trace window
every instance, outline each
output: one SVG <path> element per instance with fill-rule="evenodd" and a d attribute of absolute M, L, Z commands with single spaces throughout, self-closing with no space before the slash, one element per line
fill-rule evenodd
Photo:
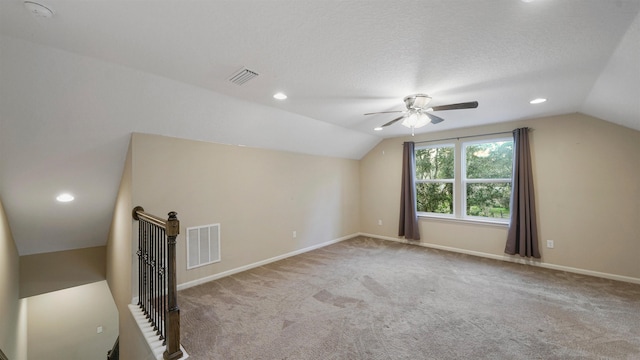
<path fill-rule="evenodd" d="M 502 219 L 510 219 L 510 210 L 511 182 L 513 158 L 513 140 L 508 140 L 476 143 L 465 143 L 462 147 L 465 158 L 463 170 L 464 174 L 462 181 L 464 192 L 464 207 L 466 216 Z"/>
<path fill-rule="evenodd" d="M 424 212 L 444 214 L 454 214 L 454 156 L 455 150 L 454 145 L 440 145 L 438 146 L 416 148 L 415 153 L 415 157 L 416 177 L 415 182 L 416 186 L 417 212 Z"/>
<path fill-rule="evenodd" d="M 459 143 L 416 147 L 415 177 L 417 211 L 423 215 L 504 222 L 508 222 L 510 217 L 510 203 L 513 156 L 513 141 L 509 138 Z"/>

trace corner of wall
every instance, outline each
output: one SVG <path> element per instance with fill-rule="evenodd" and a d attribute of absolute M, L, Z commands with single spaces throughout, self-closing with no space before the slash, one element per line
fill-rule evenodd
<path fill-rule="evenodd" d="M 131 214 L 132 202 L 131 197 L 132 171 L 131 140 L 124 165 L 120 184 L 116 200 L 111 224 L 107 241 L 106 268 L 106 278 L 115 301 L 120 311 L 125 311 L 131 296 L 130 292 L 131 272 L 131 237 L 132 225 Z"/>
<path fill-rule="evenodd" d="M 0 347 L 5 354 L 10 359 L 25 360 L 27 348 L 26 343 L 26 331 L 22 331 L 26 326 L 26 302 L 19 300 L 19 254 L 10 229 L 9 223 L 0 198 L 0 308 L 7 315 L 0 324 Z"/>
<path fill-rule="evenodd" d="M 128 307 L 131 301 L 132 295 L 132 233 L 133 229 L 131 213 L 133 206 L 132 202 L 133 170 L 133 141 L 136 134 L 132 134 L 130 140 L 126 158 L 123 168 L 122 176 L 115 204 L 114 211 L 107 242 L 107 259 L 106 264 L 107 282 L 118 309 L 119 317 L 120 352 L 124 358 L 146 359 L 150 352 L 145 342 L 139 339 L 143 338 L 137 325 L 133 319 Z"/>

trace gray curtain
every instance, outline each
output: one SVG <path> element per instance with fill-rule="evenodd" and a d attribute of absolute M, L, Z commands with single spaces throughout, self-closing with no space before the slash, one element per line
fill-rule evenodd
<path fill-rule="evenodd" d="M 511 203 L 511 214 L 510 223 L 507 240 L 505 248 L 505 253 L 513 255 L 518 254 L 523 257 L 529 257 L 540 258 L 540 254 L 538 244 L 538 240 L 533 181 L 533 177 L 528 136 L 528 128 L 520 128 L 513 131 L 515 152 L 513 168 Z"/>
<path fill-rule="evenodd" d="M 414 184 L 415 174 L 415 142 L 405 142 L 403 145 L 402 172 L 401 197 L 399 231 L 399 236 L 403 236 L 409 240 L 420 240 L 416 204 L 416 193 Z"/>

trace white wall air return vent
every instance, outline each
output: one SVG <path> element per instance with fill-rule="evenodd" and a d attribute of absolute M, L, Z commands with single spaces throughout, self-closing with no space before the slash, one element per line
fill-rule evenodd
<path fill-rule="evenodd" d="M 242 85 L 249 81 L 250 80 L 258 76 L 259 74 L 246 68 L 243 68 L 233 74 L 229 79 L 229 81 L 237 85 Z"/>
<path fill-rule="evenodd" d="M 187 228 L 187 269 L 190 269 L 209 264 L 215 263 L 220 261 L 220 224 L 207 225 Z"/>

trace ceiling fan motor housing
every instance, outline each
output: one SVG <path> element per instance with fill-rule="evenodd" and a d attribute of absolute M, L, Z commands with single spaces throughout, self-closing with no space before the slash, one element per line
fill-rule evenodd
<path fill-rule="evenodd" d="M 429 96 L 425 94 L 417 94 L 413 95 L 410 95 L 404 98 L 405 106 L 406 104 L 407 109 L 425 109 L 427 105 L 428 105 L 432 98 Z"/>

